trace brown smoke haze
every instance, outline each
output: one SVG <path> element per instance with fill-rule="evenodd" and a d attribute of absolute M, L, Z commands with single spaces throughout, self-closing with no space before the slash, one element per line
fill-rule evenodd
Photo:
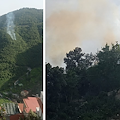
<path fill-rule="evenodd" d="M 65 5 L 65 0 L 64 2 L 64 6 L 62 6 L 62 4 L 60 9 L 59 3 L 55 4 L 55 8 L 51 13 L 47 14 L 46 25 L 46 61 L 51 63 L 54 66 L 58 65 L 59 66 L 63 66 L 63 60 L 66 54 L 67 53 L 71 50 L 72 50 L 76 47 L 81 47 L 83 50 L 83 52 L 92 52 L 96 53 L 98 48 L 99 49 L 105 45 L 106 43 L 111 44 L 111 43 L 115 43 L 115 41 L 119 41 L 120 37 L 119 32 L 120 32 L 120 28 L 119 13 L 118 8 L 114 3 L 109 0 L 77 0 L 73 0 L 76 5 L 75 7 L 70 5 L 66 3 L 66 8 Z M 48 7 L 47 10 L 48 11 L 52 8 Z M 59 9 L 57 9 L 57 6 L 59 6 Z"/>

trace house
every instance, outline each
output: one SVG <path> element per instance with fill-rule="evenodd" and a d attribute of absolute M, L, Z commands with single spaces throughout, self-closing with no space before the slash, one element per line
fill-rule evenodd
<path fill-rule="evenodd" d="M 41 96 L 37 98 L 38 102 L 40 106 L 40 107 L 38 112 L 38 107 L 36 110 L 38 115 L 42 118 L 43 118 L 43 91 L 41 91 L 40 95 Z"/>
<path fill-rule="evenodd" d="M 20 118 L 24 118 L 24 115 L 20 113 L 19 114 L 13 115 L 12 114 L 9 118 L 11 119 L 9 120 L 20 120 Z"/>
<path fill-rule="evenodd" d="M 23 113 L 26 114 L 30 112 L 31 109 L 33 112 L 36 112 L 36 107 L 40 107 L 36 97 L 29 97 L 24 99 L 23 100 L 23 105 L 24 103 L 23 108 Z"/>
<path fill-rule="evenodd" d="M 36 97 L 31 97 L 25 98 L 23 99 L 23 103 L 3 103 L 0 108 L 1 110 L 1 114 L 6 115 L 4 116 L 8 119 L 6 120 L 20 120 L 18 119 L 23 118 L 28 115 L 29 112 L 31 111 L 35 113 L 40 117 L 43 119 L 43 94 L 42 90 L 39 98 L 38 94 Z"/>
<path fill-rule="evenodd" d="M 36 113 L 39 117 L 43 118 L 43 94 L 41 91 L 41 98 L 39 97 L 30 97 L 23 99 L 23 112 L 25 115 L 29 113 L 30 111 L 30 110 Z"/>
<path fill-rule="evenodd" d="M 40 107 L 36 107 L 36 111 L 37 115 L 41 117 L 42 119 L 43 117 L 43 103 L 40 98 L 37 98 L 37 99 L 39 106 Z"/>
<path fill-rule="evenodd" d="M 4 108 L 2 112 L 4 113 L 5 117 L 9 120 L 19 120 L 19 118 L 23 118 L 25 116 L 21 113 L 20 112 L 18 108 L 18 105 L 14 103 L 4 103 L 0 106 L 2 106 L 2 108 Z"/>
<path fill-rule="evenodd" d="M 23 108 L 24 104 L 22 103 L 18 103 L 18 108 L 21 114 L 22 112 L 23 114 Z"/>
<path fill-rule="evenodd" d="M 20 113 L 18 108 L 17 104 L 13 103 L 3 103 L 2 106 L 5 110 L 6 115 L 8 116 L 13 115 L 19 113 Z"/>

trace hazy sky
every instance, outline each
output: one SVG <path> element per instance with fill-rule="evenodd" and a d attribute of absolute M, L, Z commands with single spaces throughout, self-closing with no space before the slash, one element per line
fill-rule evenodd
<path fill-rule="evenodd" d="M 20 8 L 27 7 L 32 8 L 43 9 L 43 0 L 2 0 L 0 3 L 0 16 L 4 14 L 7 14 L 9 12 L 20 9 Z"/>
<path fill-rule="evenodd" d="M 66 55 L 69 51 L 74 49 L 76 47 L 81 47 L 83 51 L 83 52 L 88 53 L 93 52 L 95 53 L 103 47 L 107 43 L 109 44 L 114 43 L 114 45 L 117 40 L 120 44 L 120 0 L 46 0 L 46 52 L 46 61 L 51 63 L 53 66 L 59 65 L 59 66 L 63 65 L 63 60 Z"/>

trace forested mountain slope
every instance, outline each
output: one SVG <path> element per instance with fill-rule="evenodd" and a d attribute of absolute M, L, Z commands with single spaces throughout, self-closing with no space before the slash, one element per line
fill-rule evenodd
<path fill-rule="evenodd" d="M 0 17 L 0 90 L 1 92 L 5 91 L 9 91 L 9 89 L 15 91 L 14 84 L 14 82 L 22 76 L 24 79 L 24 84 L 26 80 L 26 84 L 28 82 L 27 80 L 28 78 L 25 77 L 28 68 L 30 68 L 33 70 L 37 68 L 38 70 L 39 68 L 41 73 L 37 72 L 36 78 L 38 75 L 37 82 L 40 81 L 41 81 L 41 85 L 42 83 L 42 52 L 43 26 L 43 10 L 40 10 L 32 8 L 24 8 L 19 10 L 11 12 L 5 15 L 1 16 Z M 23 87 L 19 90 L 25 89 L 23 84 Z M 42 85 L 39 89 L 39 90 L 42 89 Z M 30 79 L 29 79 L 29 83 L 31 83 Z M 31 78 L 29 77 L 30 73 L 27 77 Z M 32 78 L 33 82 L 34 81 L 33 79 L 35 78 Z M 31 89 L 33 88 L 28 88 Z"/>

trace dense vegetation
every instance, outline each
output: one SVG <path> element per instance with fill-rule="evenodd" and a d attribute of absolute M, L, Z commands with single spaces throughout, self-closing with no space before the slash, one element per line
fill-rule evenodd
<path fill-rule="evenodd" d="M 61 119 L 68 120 L 110 120 L 113 118 L 120 119 L 120 85 L 120 46 L 117 42 L 115 45 L 113 43 L 110 48 L 110 46 L 106 44 L 99 52 L 94 55 L 92 54 L 93 53 L 89 54 L 82 53 L 82 49 L 78 47 L 66 54 L 66 57 L 64 58 L 64 62 L 66 65 L 66 70 L 60 67 L 53 67 L 48 63 L 46 66 L 47 88 L 47 120 L 63 120 Z"/>
<path fill-rule="evenodd" d="M 20 93 L 21 90 L 32 90 L 32 93 L 36 94 L 38 92 L 37 88 L 39 89 L 39 93 L 41 89 L 42 91 L 42 86 L 41 84 L 39 88 L 39 81 L 42 85 L 42 52 L 43 32 L 43 11 L 41 10 L 30 8 L 25 8 L 15 11 L 13 11 L 14 16 L 14 20 L 15 28 L 14 26 L 16 36 L 16 40 L 13 40 L 9 34 L 7 34 L 6 30 L 7 26 L 6 15 L 0 16 L 0 93 L 4 92 L 8 92 L 9 93 L 11 91 L 15 93 Z M 15 87 L 13 83 L 17 80 L 21 80 L 20 81 L 23 85 L 21 88 Z M 30 71 L 27 70 L 28 67 L 32 69 L 32 70 L 27 76 L 26 73 Z M 28 84 L 30 86 L 25 86 Z M 36 89 L 33 88 L 37 87 Z"/>

